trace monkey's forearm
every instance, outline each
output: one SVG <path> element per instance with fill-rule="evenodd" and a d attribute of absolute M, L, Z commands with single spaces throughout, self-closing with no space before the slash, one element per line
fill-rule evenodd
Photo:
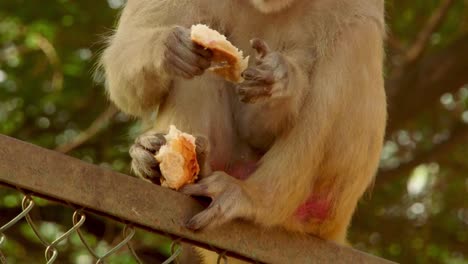
<path fill-rule="evenodd" d="M 135 116 L 142 116 L 151 111 L 155 110 L 160 101 L 168 91 L 173 75 L 166 62 L 168 46 L 175 48 L 179 47 L 178 43 L 168 42 L 170 36 L 175 36 L 177 26 L 188 27 L 197 21 L 198 17 L 188 16 L 180 16 L 180 14 L 188 11 L 195 12 L 197 5 L 193 1 L 179 0 L 165 1 L 129 0 L 126 5 L 121 17 L 117 31 L 110 41 L 109 46 L 104 52 L 102 59 L 102 65 L 104 66 L 107 83 L 107 89 L 111 100 L 124 111 Z"/>
<path fill-rule="evenodd" d="M 311 85 L 311 81 L 315 62 L 314 57 L 313 51 L 307 50 L 299 50 L 297 51 L 287 52 L 284 54 L 288 67 L 288 81 L 286 89 L 290 102 L 289 110 L 292 117 L 295 120 L 297 117 L 305 99 L 306 95 L 308 89 L 312 89 Z"/>
<path fill-rule="evenodd" d="M 248 140 L 249 144 L 260 149 L 267 149 L 276 138 L 286 131 L 290 130 L 298 120 L 307 89 L 311 89 L 311 77 L 313 62 L 307 61 L 303 61 L 303 57 L 313 57 L 312 51 L 298 51 L 300 52 L 280 54 L 282 63 L 280 71 L 285 72 L 283 77 L 273 84 L 271 89 L 270 96 L 258 102 L 241 104 L 237 112 L 235 110 L 235 117 L 238 129 L 242 137 Z M 265 87 L 260 87 L 260 89 L 265 89 Z"/>
<path fill-rule="evenodd" d="M 168 27 L 159 27 L 152 29 L 123 29 L 116 34 L 112 40 L 110 45 L 105 51 L 102 58 L 102 63 L 104 67 L 107 81 L 107 89 L 111 100 L 120 108 L 125 112 L 136 116 L 140 116 L 151 110 L 154 110 L 161 98 L 167 91 L 170 84 L 170 78 L 161 65 L 164 49 L 163 40 L 171 29 Z"/>

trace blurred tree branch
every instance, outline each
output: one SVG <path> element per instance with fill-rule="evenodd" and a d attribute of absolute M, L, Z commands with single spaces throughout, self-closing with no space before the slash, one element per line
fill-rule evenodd
<path fill-rule="evenodd" d="M 434 105 L 444 93 L 457 91 L 464 85 L 468 83 L 468 33 L 443 49 L 421 59 L 418 66 L 408 68 L 404 75 L 397 79 L 388 79 L 386 85 L 388 96 L 389 111 L 388 136 L 397 129 L 402 127 L 404 124 L 429 107 Z"/>
<path fill-rule="evenodd" d="M 410 65 L 419 60 L 428 46 L 430 42 L 431 37 L 444 21 L 449 11 L 451 6 L 454 4 L 455 0 L 443 0 L 440 5 L 433 13 L 417 36 L 415 41 L 406 53 L 406 64 Z"/>
<path fill-rule="evenodd" d="M 61 63 L 60 58 L 53 44 L 45 37 L 39 34 L 36 34 L 37 45 L 44 54 L 48 60 L 53 69 L 52 84 L 52 88 L 55 90 L 63 90 L 63 85 L 64 79 L 63 74 L 61 70 Z"/>
<path fill-rule="evenodd" d="M 422 152 L 418 154 L 410 161 L 406 163 L 402 164 L 398 167 L 390 170 L 380 171 L 377 175 L 375 186 L 383 185 L 392 181 L 396 180 L 403 175 L 409 175 L 412 170 L 417 166 L 424 163 L 428 163 L 442 160 L 447 157 L 456 147 L 468 142 L 468 125 L 464 124 L 459 124 L 452 130 L 449 138 L 445 141 L 439 144 L 435 145 L 429 150 Z"/>
<path fill-rule="evenodd" d="M 71 141 L 57 147 L 55 150 L 62 153 L 67 153 L 77 148 L 85 143 L 108 126 L 111 120 L 119 111 L 115 106 L 111 104 L 108 108 L 97 117 L 88 128 L 73 139 Z"/>
<path fill-rule="evenodd" d="M 389 49 L 390 53 L 395 54 L 399 56 L 404 53 L 405 49 L 405 45 L 402 42 L 400 38 L 391 32 L 389 32 L 387 37 L 386 40 L 386 45 Z"/>

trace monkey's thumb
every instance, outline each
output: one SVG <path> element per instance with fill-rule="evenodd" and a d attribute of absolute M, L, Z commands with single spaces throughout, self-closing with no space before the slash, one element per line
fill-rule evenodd
<path fill-rule="evenodd" d="M 263 59 L 270 51 L 270 49 L 268 45 L 265 41 L 258 38 L 253 38 L 255 39 L 250 40 L 250 45 L 251 43 L 252 48 L 256 50 L 256 59 L 259 60 Z"/>

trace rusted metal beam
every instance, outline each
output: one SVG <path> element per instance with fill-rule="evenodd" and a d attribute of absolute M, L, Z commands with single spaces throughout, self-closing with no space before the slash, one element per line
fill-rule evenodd
<path fill-rule="evenodd" d="M 279 229 L 265 230 L 243 222 L 234 222 L 213 230 L 195 233 L 185 228 L 183 222 L 204 208 L 196 200 L 176 192 L 145 182 L 141 180 L 111 171 L 50 150 L 45 149 L 11 138 L 0 135 L 0 183 L 15 186 L 42 196 L 76 205 L 107 216 L 130 222 L 140 227 L 160 233 L 168 233 L 206 247 L 210 246 L 244 256 L 250 259 L 268 263 L 377 263 L 389 263 L 391 262 L 351 249 L 331 244 L 310 236 L 289 233 Z"/>

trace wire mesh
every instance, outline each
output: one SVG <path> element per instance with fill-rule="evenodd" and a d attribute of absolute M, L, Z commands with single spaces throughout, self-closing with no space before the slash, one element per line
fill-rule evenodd
<path fill-rule="evenodd" d="M 5 232 L 21 222 L 25 220 L 35 237 L 41 242 L 44 252 L 44 261 L 38 263 L 48 263 L 46 264 L 58 263 L 57 259 L 60 255 L 59 244 L 71 238 L 73 234 L 77 235 L 82 245 L 93 259 L 94 263 L 99 264 L 110 263 L 106 261 L 112 256 L 125 249 L 132 257 L 134 262 L 140 264 L 144 263 L 133 246 L 131 241 L 135 238 L 136 229 L 133 225 L 122 221 L 125 225 L 122 231 L 122 238 L 116 245 L 106 252 L 99 254 L 90 244 L 87 240 L 82 229 L 87 219 L 87 213 L 83 208 L 75 209 L 70 220 L 71 226 L 62 234 L 50 241 L 42 234 L 40 229 L 37 224 L 38 220 L 34 220 L 31 213 L 34 208 L 39 207 L 35 202 L 32 195 L 28 194 L 22 194 L 21 210 L 18 214 L 4 224 L 0 223 L 0 264 L 7 264 L 7 256 L 2 249 L 8 238 Z M 170 255 L 162 264 L 178 263 L 178 257 L 183 253 L 182 238 L 177 238 L 172 241 L 170 248 Z M 227 253 L 226 251 L 219 254 L 217 263 L 228 263 Z M 168 237 L 175 237 L 171 234 L 164 234 Z"/>

